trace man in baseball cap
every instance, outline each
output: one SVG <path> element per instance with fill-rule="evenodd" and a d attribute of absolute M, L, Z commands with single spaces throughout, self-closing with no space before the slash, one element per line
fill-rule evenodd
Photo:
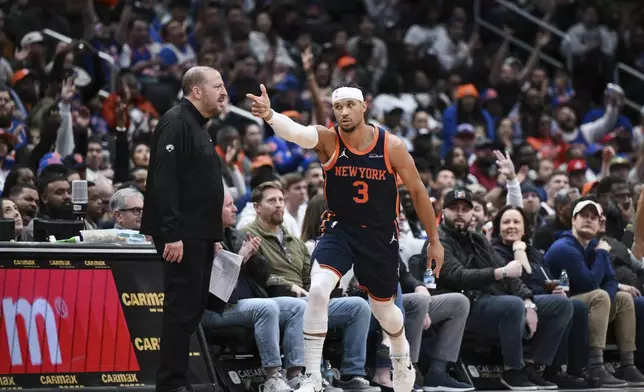
<path fill-rule="evenodd" d="M 620 290 L 610 255 L 611 246 L 604 240 L 597 240 L 596 236 L 600 233 L 603 208 L 596 199 L 589 197 L 580 199 L 572 207 L 572 230 L 563 232 L 560 237 L 547 252 L 544 258 L 545 262 L 549 267 L 553 277 L 558 277 L 565 270 L 570 280 L 570 298 L 584 302 L 589 307 L 588 346 L 588 376 L 597 379 L 602 388 L 611 388 L 644 385 L 644 377 L 634 365 L 636 318 L 632 294 Z M 607 371 L 603 362 L 603 351 L 605 347 L 608 327 L 612 322 L 620 355 L 620 366 L 613 375 Z"/>
<path fill-rule="evenodd" d="M 456 188 L 451 190 L 445 195 L 444 200 L 444 208 L 450 208 L 456 203 L 460 201 L 465 205 L 469 206 L 469 208 L 473 208 L 472 195 L 468 189 L 464 188 Z"/>

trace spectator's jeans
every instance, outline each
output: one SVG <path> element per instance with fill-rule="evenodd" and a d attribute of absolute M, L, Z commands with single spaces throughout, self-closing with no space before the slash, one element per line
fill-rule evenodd
<path fill-rule="evenodd" d="M 252 298 L 240 300 L 237 304 L 226 307 L 222 314 L 207 310 L 202 320 L 202 326 L 209 328 L 218 328 L 236 326 L 253 328 L 256 342 L 263 367 L 266 368 L 283 366 L 280 356 L 280 326 L 284 333 L 283 345 L 284 353 L 284 368 L 289 369 L 295 367 L 304 367 L 303 338 L 303 319 L 306 303 L 296 298 L 288 297 L 277 297 L 273 298 Z"/>
<path fill-rule="evenodd" d="M 523 338 L 528 336 L 528 328 L 526 324 L 526 310 L 523 300 L 517 296 L 503 295 L 499 296 L 483 295 L 471 303 L 470 312 L 466 325 L 466 330 L 470 332 L 487 335 L 500 341 L 504 366 L 508 369 L 522 369 L 525 365 L 523 361 Z M 550 365 L 555 357 L 565 330 L 572 317 L 573 307 L 568 298 L 555 295 L 539 295 L 534 297 L 534 302 L 537 307 L 538 325 L 537 330 L 532 340 L 532 359 L 535 363 L 543 365 Z"/>
<path fill-rule="evenodd" d="M 634 298 L 634 304 L 636 316 L 636 344 L 637 350 L 635 356 L 636 365 L 640 367 L 644 366 L 644 296 Z"/>
<path fill-rule="evenodd" d="M 560 344 L 559 349 L 553 364 L 557 366 L 561 366 L 567 363 L 567 371 L 571 374 L 579 374 L 587 366 L 588 360 L 588 327 L 589 309 L 587 305 L 581 301 L 574 299 L 570 299 L 573 306 L 573 316 L 565 331 Z"/>
<path fill-rule="evenodd" d="M 587 304 L 589 311 L 589 342 L 588 347 L 591 349 L 597 349 L 602 350 L 605 348 L 607 331 L 609 323 L 614 322 L 614 330 L 616 339 L 620 352 L 635 352 L 635 346 L 636 327 L 635 318 L 635 310 L 633 299 L 630 294 L 623 292 L 617 292 L 615 299 L 611 304 L 608 294 L 603 290 L 595 290 L 590 292 L 574 296 L 573 299 L 577 299 Z"/>
<path fill-rule="evenodd" d="M 344 297 L 340 298 L 332 298 L 329 303 L 328 318 L 328 329 L 341 328 L 343 331 L 344 354 L 342 365 L 340 370 L 343 375 L 365 376 L 366 350 L 371 312 L 369 304 L 362 297 Z M 306 300 L 306 297 L 300 298 Z"/>
<path fill-rule="evenodd" d="M 410 347 L 410 356 L 413 363 L 418 363 L 423 331 L 424 316 L 429 313 L 432 325 L 440 324 L 437 335 L 431 338 L 431 358 L 449 362 L 456 362 L 460 350 L 463 333 L 469 313 L 470 304 L 468 298 L 459 293 L 452 293 L 442 294 L 430 297 L 422 294 L 414 293 L 403 294 L 403 302 L 406 314 L 405 323 L 405 331 Z"/>

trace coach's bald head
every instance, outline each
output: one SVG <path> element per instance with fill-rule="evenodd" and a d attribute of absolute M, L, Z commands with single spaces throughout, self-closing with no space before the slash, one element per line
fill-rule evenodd
<path fill-rule="evenodd" d="M 203 116 L 207 118 L 220 114 L 224 109 L 226 103 L 225 101 L 227 94 L 221 75 L 218 71 L 210 67 L 202 66 L 197 66 L 189 69 L 184 75 L 182 81 L 182 89 L 184 97 L 193 103 Z"/>

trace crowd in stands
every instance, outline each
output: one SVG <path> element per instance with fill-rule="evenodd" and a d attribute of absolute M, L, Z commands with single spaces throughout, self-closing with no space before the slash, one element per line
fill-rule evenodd
<path fill-rule="evenodd" d="M 33 219 L 71 219 L 71 180 L 89 181 L 86 229 L 139 229 L 146 185 L 150 137 L 160 116 L 179 100 L 182 73 L 196 64 L 219 69 L 228 89 L 229 109 L 206 125 L 222 161 L 226 197 L 222 214 L 226 234 L 221 247 L 244 256 L 236 290 L 228 303 L 217 302 L 202 320 L 206 328 L 238 326 L 253 328 L 269 392 L 297 391 L 304 376 L 302 323 L 311 265 L 310 259 L 324 209 L 324 169 L 314 153 L 284 140 L 248 115 L 247 93 L 259 94 L 260 82 L 269 89 L 274 109 L 302 124 L 334 125 L 330 95 L 334 85 L 353 81 L 363 88 L 368 104 L 367 119 L 404 140 L 437 211 L 446 262 L 431 295 L 422 278 L 426 271 L 426 235 L 404 185 L 400 185 L 400 287 L 397 303 L 405 312 L 405 324 L 419 389 L 467 391 L 473 387 L 448 371 L 458 358 L 463 336 L 476 335 L 501 348 L 504 368 L 501 381 L 511 390 L 643 386 L 644 346 L 644 266 L 640 249 L 634 253 L 636 207 L 644 178 L 644 112 L 629 112 L 624 97 L 643 102 L 641 79 L 612 83 L 618 60 L 644 72 L 644 13 L 637 1 L 544 0 L 510 2 L 567 34 L 563 39 L 526 22 L 495 0 L 480 0 L 476 11 L 469 1 L 413 0 L 139 0 L 0 0 L 0 189 L 2 193 L 2 218 L 15 220 L 16 241 L 33 241 Z M 392 387 L 385 336 L 380 332 L 357 281 L 346 275 L 330 304 L 329 325 L 343 330 L 343 354 L 339 378 L 325 381 L 325 391 L 368 391 Z M 603 364 L 603 352 L 608 340 L 617 342 L 621 365 L 612 372 Z M 475 13 L 501 30 L 499 37 L 477 27 Z M 539 60 L 548 54 L 572 68 L 553 68 Z M 534 44 L 532 52 L 523 52 L 511 44 L 515 37 Z M 49 31 L 71 38 L 68 43 L 53 38 Z M 367 337 L 376 334 L 377 345 L 369 347 Z M 426 330 L 434 331 L 426 346 Z M 367 360 L 376 352 L 375 366 Z"/>

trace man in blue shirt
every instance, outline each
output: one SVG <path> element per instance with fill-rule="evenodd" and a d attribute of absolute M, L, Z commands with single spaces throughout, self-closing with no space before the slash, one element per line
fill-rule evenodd
<path fill-rule="evenodd" d="M 644 377 L 634 365 L 635 337 L 635 313 L 632 295 L 621 291 L 612 266 L 609 252 L 612 247 L 605 241 L 596 239 L 600 229 L 600 221 L 603 216 L 603 208 L 594 198 L 586 197 L 574 202 L 572 216 L 572 230 L 563 232 L 547 252 L 544 260 L 555 278 L 565 270 L 570 280 L 570 292 L 571 298 L 580 300 L 589 306 L 589 374 L 599 379 L 603 387 L 611 387 L 644 385 Z M 617 369 L 614 376 L 607 371 L 603 363 L 603 351 L 605 347 L 608 325 L 614 321 L 615 335 L 620 353 L 621 367 Z M 597 289 L 602 289 L 599 296 L 591 292 Z"/>

